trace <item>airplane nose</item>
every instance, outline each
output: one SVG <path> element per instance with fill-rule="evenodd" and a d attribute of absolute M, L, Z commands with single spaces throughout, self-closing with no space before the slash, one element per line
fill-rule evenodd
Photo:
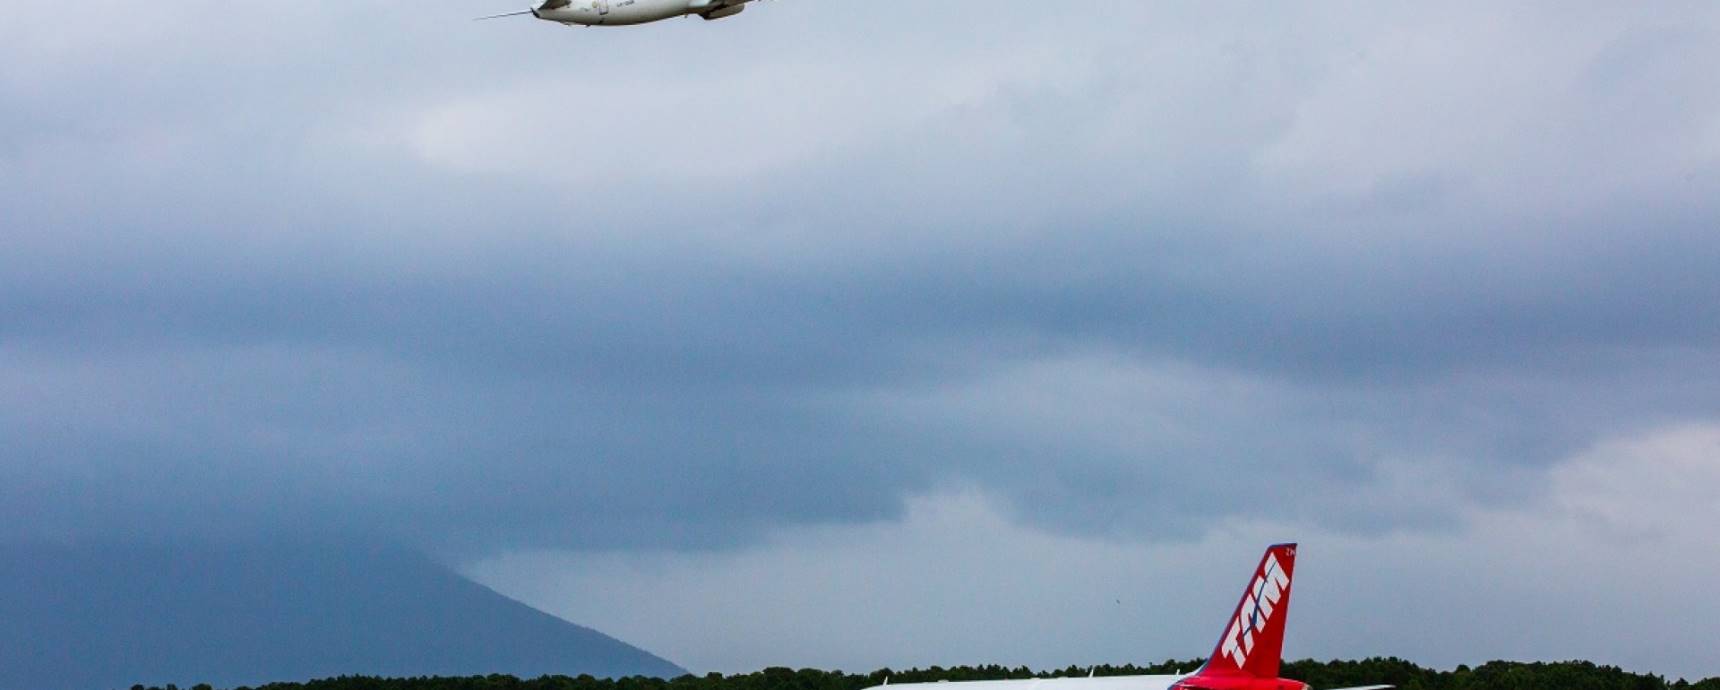
<path fill-rule="evenodd" d="M 572 4 L 570 0 L 546 0 L 531 10 L 534 17 L 544 19 L 544 13 L 562 9 L 568 7 Z"/>

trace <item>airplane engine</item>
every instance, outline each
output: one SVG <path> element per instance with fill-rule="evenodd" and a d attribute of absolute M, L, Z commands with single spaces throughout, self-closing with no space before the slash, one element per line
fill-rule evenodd
<path fill-rule="evenodd" d="M 731 4 L 706 12 L 701 15 L 706 21 L 720 19 L 738 14 L 745 10 L 746 4 Z"/>

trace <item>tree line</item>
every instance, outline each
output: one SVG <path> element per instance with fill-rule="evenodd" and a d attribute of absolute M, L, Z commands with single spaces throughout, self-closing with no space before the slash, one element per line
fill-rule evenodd
<path fill-rule="evenodd" d="M 398 678 L 349 676 L 301 682 L 279 682 L 256 687 L 242 686 L 229 690 L 861 690 L 885 683 L 1014 679 L 1187 673 L 1199 667 L 1199 660 L 1168 660 L 1159 664 L 1081 667 L 1044 671 L 994 665 L 901 670 L 882 669 L 868 673 L 777 668 L 742 674 L 685 675 L 671 679 L 643 677 L 611 678 L 552 676 L 524 679 L 506 675 Z M 1466 665 L 1447 671 L 1428 669 L 1398 658 L 1374 658 L 1358 661 L 1326 661 L 1304 660 L 1284 663 L 1281 675 L 1321 689 L 1390 683 L 1400 690 L 1720 690 L 1720 678 L 1669 681 L 1660 675 L 1633 673 L 1614 667 L 1583 661 L 1529 663 L 1494 661 L 1472 668 Z M 182 690 L 178 687 L 133 685 L 131 690 Z M 184 690 L 216 690 L 205 683 Z"/>

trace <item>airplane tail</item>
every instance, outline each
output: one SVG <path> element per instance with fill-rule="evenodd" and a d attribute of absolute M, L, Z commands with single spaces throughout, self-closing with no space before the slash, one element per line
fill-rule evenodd
<path fill-rule="evenodd" d="M 1204 676 L 1240 676 L 1264 679 L 1276 679 L 1279 673 L 1296 553 L 1296 544 L 1279 544 L 1268 548 L 1249 583 L 1229 623 L 1207 663 L 1197 674 Z"/>

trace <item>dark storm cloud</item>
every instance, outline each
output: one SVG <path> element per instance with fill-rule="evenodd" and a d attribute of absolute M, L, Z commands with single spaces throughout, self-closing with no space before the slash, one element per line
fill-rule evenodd
<path fill-rule="evenodd" d="M 623 33 L 447 29 L 453 19 L 304 4 L 198 46 L 174 40 L 209 22 L 184 14 L 75 41 L 14 41 L 0 149 L 9 254 L 0 259 L 0 426 L 14 443 L 0 469 L 8 537 L 278 531 L 378 532 L 438 545 L 722 546 L 776 525 L 873 520 L 898 514 L 902 497 L 954 482 L 1003 492 L 1033 521 L 1085 532 L 1185 536 L 1221 517 L 1279 511 L 1359 532 L 1448 525 L 1456 513 L 1432 500 L 1404 505 L 1378 484 L 1397 463 L 1448 469 L 1461 502 L 1509 501 L 1534 491 L 1533 473 L 1607 435 L 1720 412 L 1713 353 L 1720 340 L 1720 241 L 1711 233 L 1720 135 L 1708 83 L 1675 66 L 1714 50 L 1658 20 L 1580 11 L 1568 39 L 1524 17 L 1481 17 L 1503 25 L 1449 66 L 1391 33 L 1415 12 L 1177 15 L 1117 4 L 1115 27 L 1076 18 L 1026 28 L 965 2 L 931 8 L 924 39 L 855 7 L 781 8 L 767 21 Z M 759 45 L 713 69 L 688 69 L 740 35 Z M 782 22 L 817 22 L 823 44 L 800 43 Z M 1298 496 L 1267 507 L 1250 498 L 1272 490 Z M 878 56 L 862 35 L 899 37 Z M 1120 29 L 1153 26 L 1147 48 Z M 1332 498 L 1379 492 L 1331 512 Z M 1427 41 L 1464 31 L 1435 24 Z"/>

